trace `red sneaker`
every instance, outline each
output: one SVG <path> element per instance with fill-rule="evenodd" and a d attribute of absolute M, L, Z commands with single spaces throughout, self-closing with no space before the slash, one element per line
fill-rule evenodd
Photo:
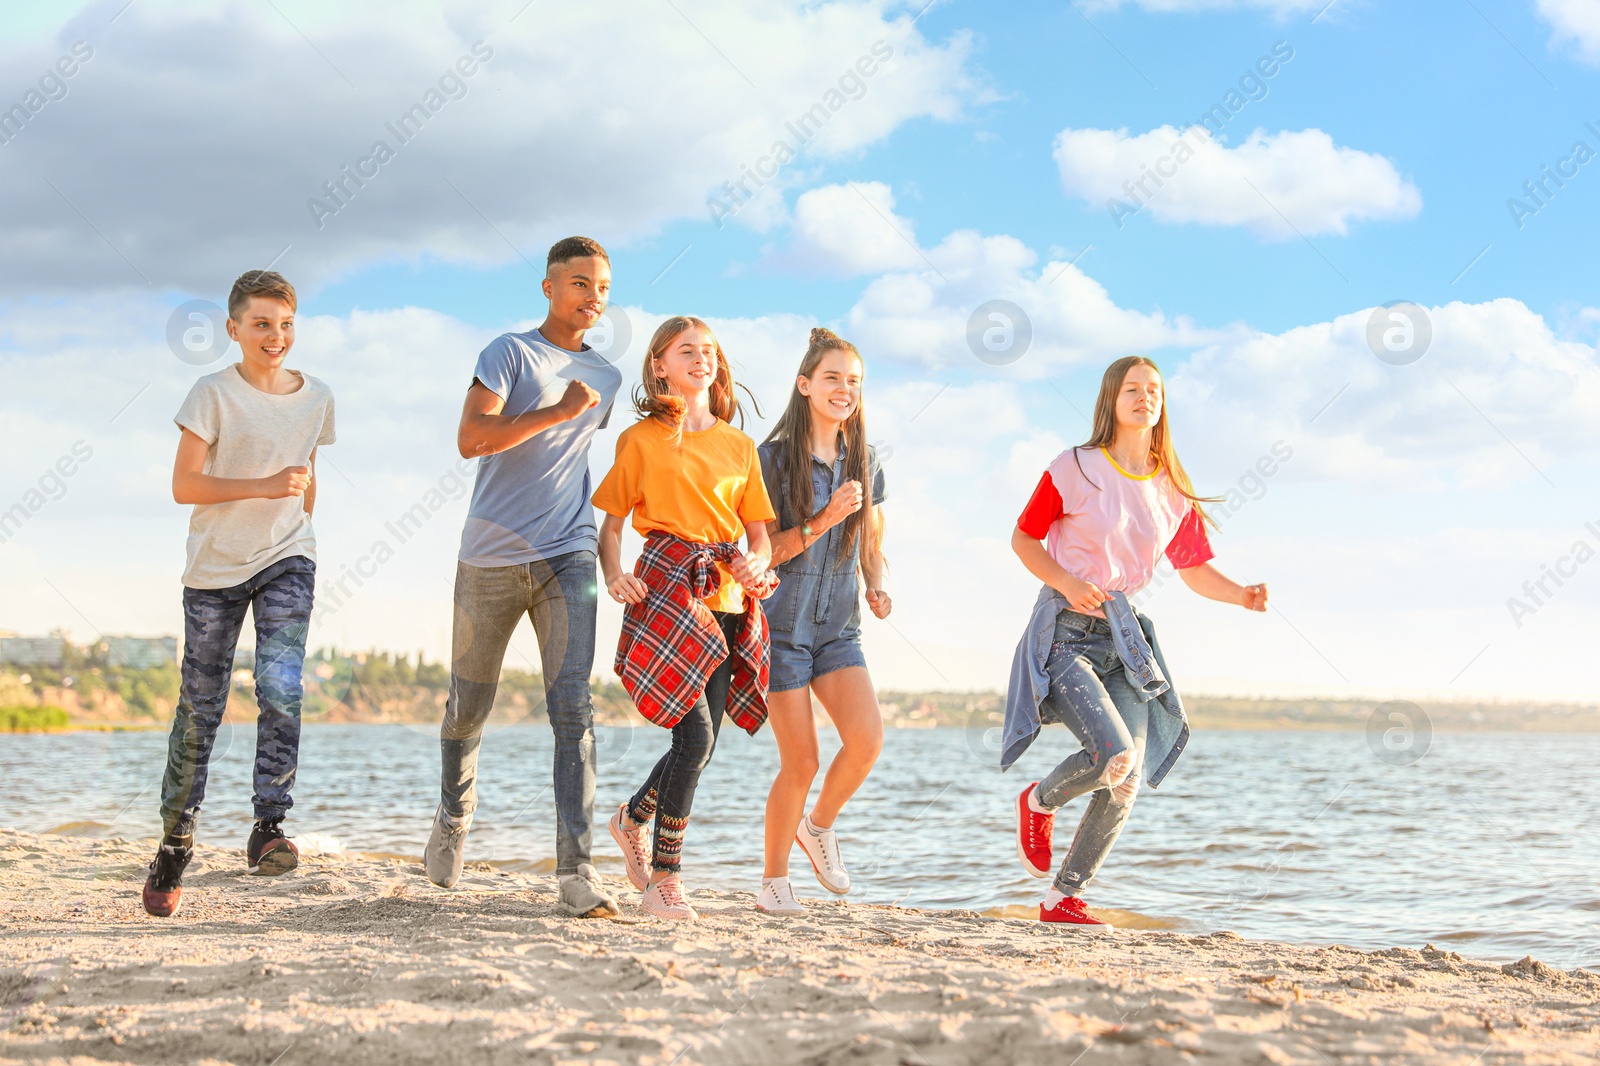
<path fill-rule="evenodd" d="M 1016 802 L 1017 816 L 1017 846 L 1018 854 L 1026 870 L 1035 877 L 1042 878 L 1049 876 L 1052 868 L 1052 841 L 1054 814 L 1037 814 L 1029 804 L 1029 798 L 1037 788 L 1038 782 L 1034 782 L 1025 788 L 1019 795 Z"/>
<path fill-rule="evenodd" d="M 1115 930 L 1112 925 L 1090 914 L 1082 898 L 1072 897 L 1064 897 L 1055 907 L 1047 909 L 1042 902 L 1040 908 L 1040 918 L 1041 922 L 1064 923 L 1109 932 Z"/>

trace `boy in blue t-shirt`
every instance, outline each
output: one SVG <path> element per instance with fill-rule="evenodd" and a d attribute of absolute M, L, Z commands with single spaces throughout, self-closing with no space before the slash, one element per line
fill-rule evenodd
<path fill-rule="evenodd" d="M 457 433 L 462 457 L 482 457 L 461 544 L 455 588 L 451 686 L 441 732 L 441 800 L 423 859 L 428 877 L 441 887 L 453 887 L 461 874 L 465 841 L 477 802 L 475 784 L 481 734 L 492 707 L 508 640 L 522 615 L 530 617 L 538 639 L 548 715 L 555 737 L 554 784 L 559 902 L 566 913 L 581 917 L 615 916 L 618 908 L 591 863 L 591 830 L 595 772 L 590 675 L 593 663 L 596 619 L 596 532 L 587 452 L 595 432 L 606 425 L 621 379 L 621 373 L 582 339 L 605 311 L 610 289 L 610 263 L 604 248 L 590 238 L 568 237 L 551 247 L 542 288 L 550 309 L 537 330 L 501 335 L 480 353 Z"/>

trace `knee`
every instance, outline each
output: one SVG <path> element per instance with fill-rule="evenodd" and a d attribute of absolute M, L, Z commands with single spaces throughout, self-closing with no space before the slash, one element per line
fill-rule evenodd
<path fill-rule="evenodd" d="M 882 751 L 883 741 L 883 734 L 879 731 L 865 735 L 846 739 L 842 746 L 841 751 L 844 756 L 856 764 L 868 767 L 874 765 Z"/>
<path fill-rule="evenodd" d="M 1132 773 L 1137 762 L 1136 750 L 1119 742 L 1112 746 L 1102 759 L 1099 782 L 1103 786 L 1113 788 L 1120 786 Z"/>
<path fill-rule="evenodd" d="M 780 772 L 787 777 L 809 784 L 819 771 L 820 765 L 817 752 L 813 750 L 804 753 L 782 756 L 781 761 Z"/>
<path fill-rule="evenodd" d="M 681 764 L 697 771 L 702 770 L 709 763 L 715 744 L 715 738 L 708 730 L 704 732 L 694 731 L 686 731 L 673 739 L 677 758 Z"/>
<path fill-rule="evenodd" d="M 1131 807 L 1139 791 L 1141 778 L 1139 772 L 1130 772 L 1121 782 L 1110 788 L 1111 802 L 1116 806 L 1122 808 Z"/>

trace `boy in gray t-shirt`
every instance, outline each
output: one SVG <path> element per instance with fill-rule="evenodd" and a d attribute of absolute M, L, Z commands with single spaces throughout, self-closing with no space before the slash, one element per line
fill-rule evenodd
<path fill-rule="evenodd" d="M 209 756 L 226 707 L 236 646 L 247 610 L 253 614 L 256 633 L 255 681 L 258 712 L 253 804 L 256 822 L 246 848 L 249 873 L 282 875 L 298 866 L 298 851 L 281 829 L 297 769 L 304 652 L 313 602 L 316 544 L 310 521 L 316 494 L 315 450 L 335 440 L 333 396 L 323 382 L 282 366 L 294 340 L 295 290 L 273 271 L 249 271 L 235 282 L 229 298 L 228 335 L 240 345 L 242 361 L 196 381 L 175 419 L 181 432 L 172 482 L 175 501 L 193 505 L 184 572 L 185 641 L 180 688 L 161 791 L 163 837 L 142 893 L 149 914 L 169 917 L 180 907 L 182 873 L 192 854 L 193 837 L 206 786 Z"/>
<path fill-rule="evenodd" d="M 590 679 L 594 653 L 597 587 L 596 546 L 588 452 L 595 430 L 605 426 L 622 374 L 582 339 L 607 308 L 611 270 L 604 248 L 586 237 L 559 240 L 550 250 L 543 287 L 550 311 L 537 330 L 500 336 L 479 354 L 457 433 L 462 456 L 481 457 L 457 566 L 450 694 L 441 731 L 442 795 L 423 860 L 430 880 L 447 888 L 461 876 L 466 839 L 476 804 L 476 772 L 482 731 L 492 708 L 509 636 L 525 614 L 531 619 L 539 643 L 547 713 L 554 735 L 554 791 L 559 905 L 571 916 L 615 916 L 618 908 L 591 864 L 591 833 L 595 770 Z"/>

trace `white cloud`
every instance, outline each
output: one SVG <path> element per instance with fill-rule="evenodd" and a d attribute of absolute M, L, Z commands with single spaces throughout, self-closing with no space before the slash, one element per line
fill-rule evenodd
<path fill-rule="evenodd" d="M 1539 479 L 1600 445 L 1600 371 L 1594 346 L 1557 337 L 1543 318 L 1515 299 L 1504 298 L 1480 304 L 1453 303 L 1426 309 L 1432 328 L 1431 346 L 1418 362 L 1397 367 L 1376 359 L 1366 340 L 1371 309 L 1275 334 L 1257 334 L 1204 348 L 1172 376 L 1173 414 L 1188 436 L 1204 432 L 1208 447 L 1229 467 L 1246 461 L 1279 438 L 1295 447 L 1291 478 L 1311 476 L 1367 488 L 1498 488 Z"/>
<path fill-rule="evenodd" d="M 1600 5 L 1591 0 L 1538 0 L 1538 10 L 1555 32 L 1555 39 L 1560 42 L 1573 45 L 1585 61 L 1600 66 Z"/>
<path fill-rule="evenodd" d="M 790 227 L 791 241 L 789 248 L 769 258 L 776 265 L 804 272 L 834 273 L 849 276 L 915 268 L 926 263 L 916 244 L 914 222 L 894 214 L 895 198 L 887 185 L 879 182 L 854 182 L 815 188 L 802 193 L 795 203 Z"/>
<path fill-rule="evenodd" d="M 1346 234 L 1351 221 L 1412 218 L 1421 210 L 1421 192 L 1386 157 L 1336 145 L 1328 134 L 1316 128 L 1272 134 L 1256 129 L 1237 147 L 1226 146 L 1198 125 L 1183 131 L 1167 126 L 1132 136 L 1127 130 L 1065 129 L 1055 137 L 1054 153 L 1064 192 L 1106 209 L 1119 228 L 1132 215 L 1146 211 L 1160 221 L 1242 226 L 1266 238 L 1279 240 L 1322 234 Z"/>
<path fill-rule="evenodd" d="M 51 45 L 9 37 L 0 48 L 0 68 L 30 70 L 82 38 L 94 52 L 67 83 L 67 96 L 44 105 L 0 151 L 0 282 L 16 293 L 129 287 L 216 292 L 247 266 L 264 264 L 288 246 L 280 267 L 303 284 L 384 259 L 428 255 L 473 263 L 537 262 L 553 237 L 577 230 L 620 243 L 678 218 L 710 219 L 706 200 L 727 181 L 740 181 L 781 136 L 801 147 L 796 167 L 859 152 L 913 117 L 953 118 L 972 93 L 966 37 L 931 43 L 904 17 L 871 0 L 755 5 L 723 0 L 697 5 L 692 26 L 670 5 L 645 5 L 622 19 L 593 4 L 537 9 L 506 26 L 517 8 L 482 0 L 441 9 L 414 5 L 379 20 L 345 5 L 246 5 L 146 0 L 110 20 L 122 3 L 95 3 L 73 19 Z M 326 181 L 343 181 L 348 206 L 315 220 L 308 200 L 339 204 L 323 190 Z M 426 122 L 403 142 L 389 127 L 420 102 Z M 341 172 L 370 158 L 361 186 Z M 809 112 L 813 120 L 798 138 L 788 127 Z M 380 164 L 373 152 L 381 139 L 394 157 Z M 472 76 L 449 72 L 461 56 Z M 856 66 L 863 55 L 874 63 L 869 77 Z"/>
<path fill-rule="evenodd" d="M 927 366 L 988 369 L 987 364 L 1008 367 L 1020 376 L 1037 377 L 1071 366 L 1105 362 L 1129 352 L 1202 344 L 1221 338 L 1222 331 L 1198 328 L 1188 317 L 1123 309 L 1113 301 L 1103 286 L 1070 262 L 1050 261 L 1036 268 L 1038 256 L 1017 238 L 960 230 L 925 251 L 913 268 L 875 278 L 845 317 L 849 334 L 866 352 Z M 1007 301 L 1022 311 L 1021 320 L 1012 323 L 1015 313 L 1001 308 L 998 319 L 978 312 L 995 299 Z M 1022 355 L 1012 360 L 1004 346 L 1019 344 L 1028 333 L 1032 335 Z M 985 342 L 985 330 L 994 330 L 992 342 Z"/>

